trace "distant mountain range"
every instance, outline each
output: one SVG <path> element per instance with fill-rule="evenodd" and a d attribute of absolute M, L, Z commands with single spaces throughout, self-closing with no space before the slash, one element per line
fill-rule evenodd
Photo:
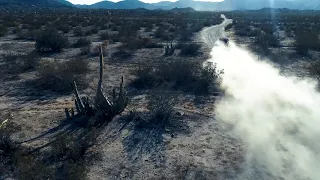
<path fill-rule="evenodd" d="M 208 11 L 239 10 L 246 10 L 244 9 L 252 10 L 266 8 L 279 8 L 298 9 L 302 10 L 307 9 L 311 9 L 320 10 L 320 0 L 261 0 L 225 0 L 221 2 L 208 2 L 189 0 L 179 0 L 175 2 L 164 1 L 157 3 L 145 3 L 138 0 L 124 0 L 116 3 L 109 1 L 105 0 L 91 5 L 74 5 L 66 0 L 0 0 L 0 4 L 17 4 L 36 5 L 40 5 L 50 7 L 71 6 L 80 8 L 99 9 L 135 9 L 139 8 L 152 9 L 164 9 L 185 8 L 190 7 L 196 10 Z"/>
<path fill-rule="evenodd" d="M 0 0 L 0 5 L 28 5 L 37 6 L 54 7 L 62 7 L 73 6 L 73 4 L 68 1 L 64 0 Z"/>
<path fill-rule="evenodd" d="M 320 0 L 275 0 L 271 3 L 273 1 L 267 0 L 225 0 L 221 2 L 208 2 L 189 0 L 179 0 L 175 2 L 164 1 L 162 2 L 150 4 L 148 3 L 144 3 L 138 0 L 126 0 L 115 3 L 107 0 L 91 5 L 76 5 L 76 7 L 83 8 L 91 8 L 95 9 L 99 8 L 106 9 L 134 9 L 138 8 L 153 9 L 164 9 L 183 8 L 190 7 L 196 10 L 206 10 L 210 11 L 225 10 L 257 9 L 268 8 L 278 8 L 299 9 L 316 9 L 320 10 Z"/>

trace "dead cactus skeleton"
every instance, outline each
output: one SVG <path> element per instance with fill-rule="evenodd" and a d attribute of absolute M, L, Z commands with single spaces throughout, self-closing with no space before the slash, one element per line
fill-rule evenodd
<path fill-rule="evenodd" d="M 123 84 L 123 76 L 121 79 L 119 93 L 117 94 L 115 89 L 113 89 L 112 100 L 109 100 L 104 94 L 102 84 L 103 78 L 103 74 L 104 70 L 103 71 L 104 64 L 103 49 L 102 45 L 99 50 L 100 66 L 100 71 L 99 80 L 93 105 L 90 104 L 89 99 L 88 97 L 80 97 L 78 90 L 77 85 L 75 81 L 73 83 L 73 92 L 75 96 L 75 106 L 78 113 L 78 114 L 83 115 L 95 115 L 109 118 L 110 119 L 124 111 L 128 103 L 128 98 L 124 89 Z M 70 112 L 66 110 L 66 116 L 69 120 L 73 115 L 68 113 L 70 113 Z"/>

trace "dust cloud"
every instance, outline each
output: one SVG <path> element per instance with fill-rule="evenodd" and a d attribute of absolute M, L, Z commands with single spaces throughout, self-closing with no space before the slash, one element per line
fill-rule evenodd
<path fill-rule="evenodd" d="M 245 157 L 246 161 L 243 167 L 243 173 L 237 178 L 242 179 L 277 179 L 296 180 L 305 179 L 320 180 L 320 93 L 316 90 L 317 82 L 307 79 L 300 79 L 296 77 L 287 77 L 279 74 L 279 70 L 266 61 L 258 60 L 254 55 L 231 42 L 227 47 L 222 43 L 214 47 L 211 52 L 211 57 L 208 61 L 216 63 L 218 68 L 224 70 L 222 83 L 222 87 L 226 92 L 226 96 L 216 104 L 216 119 L 227 123 L 231 125 L 235 135 L 239 136 L 247 148 Z"/>

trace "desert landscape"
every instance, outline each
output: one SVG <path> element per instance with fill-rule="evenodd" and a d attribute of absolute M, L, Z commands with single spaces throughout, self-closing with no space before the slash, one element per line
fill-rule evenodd
<path fill-rule="evenodd" d="M 320 11 L 306 10 L 270 9 L 214 12 L 210 11 L 196 11 L 191 8 L 178 8 L 170 10 L 126 9 L 93 9 L 36 7 L 24 8 L 2 5 L 0 14 L 0 179 L 171 179 L 316 179 L 320 176 L 315 172 L 319 165 L 319 143 L 315 139 L 320 132 L 313 128 L 317 123 L 318 113 L 312 107 L 316 108 L 319 98 L 317 81 L 320 74 Z M 269 142 L 269 131 L 265 132 L 266 125 L 280 134 Z M 268 122 L 262 129 L 255 120 L 262 118 Z M 292 147 L 302 145 L 307 149 L 291 151 Z M 256 147 L 262 147 L 274 153 L 269 154 Z M 290 89 L 291 94 L 279 88 L 284 86 Z M 301 151 L 315 161 L 300 156 Z M 301 141 L 289 139 L 294 134 Z M 297 165 L 303 161 L 306 169 Z M 250 139 L 256 137 L 261 144 Z M 302 120 L 311 119 L 305 125 Z M 260 131 L 253 135 L 253 129 Z M 273 122 L 284 123 L 276 126 Z M 301 129 L 297 128 L 296 124 L 301 125 Z M 278 158 L 280 152 L 285 154 Z M 243 83 L 245 78 L 249 83 Z M 247 124 L 253 124 L 249 129 Z"/>

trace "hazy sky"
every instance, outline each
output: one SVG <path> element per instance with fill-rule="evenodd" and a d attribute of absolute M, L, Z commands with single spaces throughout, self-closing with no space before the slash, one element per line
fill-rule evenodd
<path fill-rule="evenodd" d="M 101 1 L 103 0 L 67 0 L 74 4 L 93 4 Z M 139 0 L 146 3 L 154 3 L 162 1 L 163 0 Z M 221 0 L 200 0 L 203 1 L 223 1 Z M 112 0 L 110 1 L 117 2 L 121 0 L 119 0 Z M 173 1 L 173 2 L 177 0 L 164 0 L 167 1 Z"/>

